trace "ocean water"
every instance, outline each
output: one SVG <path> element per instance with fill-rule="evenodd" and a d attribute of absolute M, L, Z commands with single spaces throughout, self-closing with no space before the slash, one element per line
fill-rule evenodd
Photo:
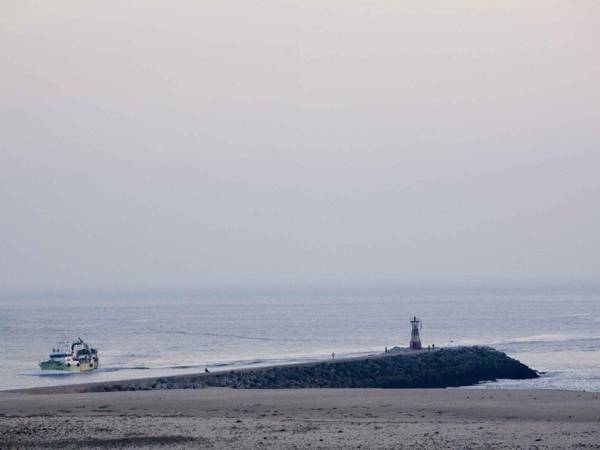
<path fill-rule="evenodd" d="M 490 345 L 544 373 L 540 379 L 523 381 L 501 380 L 476 386 L 480 388 L 532 388 L 600 391 L 600 294 L 409 294 L 397 293 L 375 294 L 329 294 L 318 295 L 191 296 L 183 298 L 30 300 L 19 301 L 8 299 L 0 302 L 0 390 L 19 388 L 180 374 L 203 371 L 206 366 L 212 371 L 243 367 L 327 359 L 333 351 L 338 357 L 382 352 L 385 346 L 407 346 L 410 335 L 410 318 L 415 314 L 423 320 L 422 339 L 424 345 L 434 344 L 438 347 L 462 345 Z M 100 370 L 89 373 L 56 373 L 39 371 L 38 364 L 59 341 L 71 340 L 80 336 L 99 349 Z"/>

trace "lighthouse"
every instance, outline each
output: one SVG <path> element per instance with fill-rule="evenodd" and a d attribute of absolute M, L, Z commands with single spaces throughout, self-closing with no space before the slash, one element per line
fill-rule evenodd
<path fill-rule="evenodd" d="M 422 321 L 415 316 L 410 321 L 412 328 L 410 343 L 410 350 L 422 350 L 422 347 L 420 339 L 419 329 L 422 328 Z"/>

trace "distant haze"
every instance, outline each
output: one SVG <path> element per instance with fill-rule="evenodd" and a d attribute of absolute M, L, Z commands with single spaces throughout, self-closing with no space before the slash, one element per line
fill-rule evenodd
<path fill-rule="evenodd" d="M 96 289 L 150 290 L 186 286 L 415 284 L 488 282 L 499 283 L 595 283 L 600 276 L 600 3 L 596 1 L 354 1 L 44 1 L 4 0 L 0 6 L 0 292 Z"/>

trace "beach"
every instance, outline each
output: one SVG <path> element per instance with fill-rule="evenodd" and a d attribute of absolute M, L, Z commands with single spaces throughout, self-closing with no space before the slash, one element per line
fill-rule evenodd
<path fill-rule="evenodd" d="M 569 391 L 531 390 L 405 389 L 314 389 L 242 390 L 223 388 L 206 389 L 60 394 L 0 392 L 0 448 L 134 448 L 276 448 L 580 448 L 600 448 L 600 394 Z"/>

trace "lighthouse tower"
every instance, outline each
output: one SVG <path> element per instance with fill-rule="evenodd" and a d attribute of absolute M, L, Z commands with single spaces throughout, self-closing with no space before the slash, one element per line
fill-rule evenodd
<path fill-rule="evenodd" d="M 422 328 L 422 321 L 415 316 L 410 322 L 412 326 L 412 329 L 410 343 L 410 350 L 418 350 L 422 349 L 420 338 L 419 329 Z"/>

